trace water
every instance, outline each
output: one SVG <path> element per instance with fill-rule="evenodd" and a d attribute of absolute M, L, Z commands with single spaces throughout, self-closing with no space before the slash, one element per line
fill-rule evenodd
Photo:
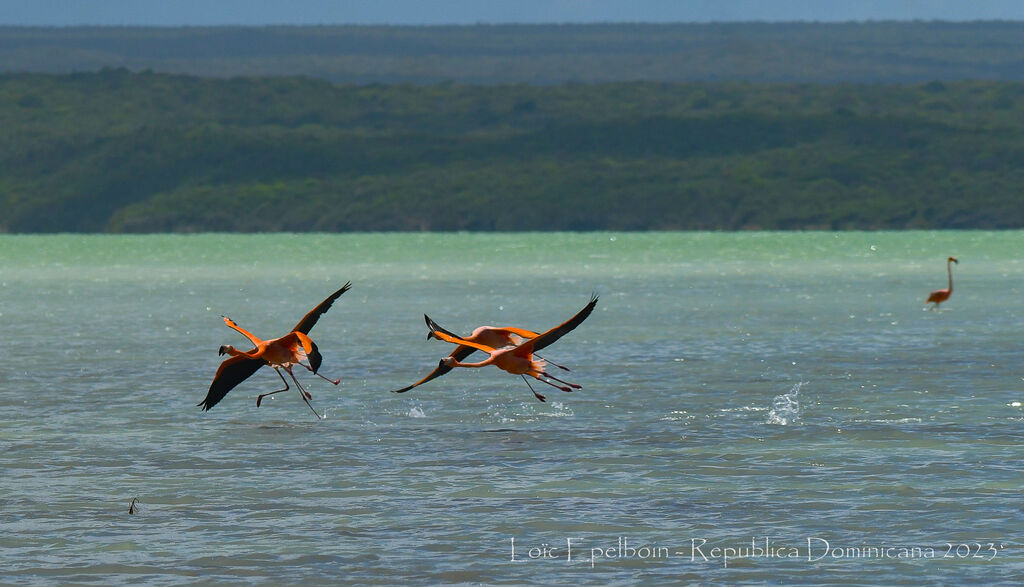
<path fill-rule="evenodd" d="M 671 234 L 0 236 L 0 330 L 5 338 L 0 390 L 0 582 L 37 584 L 318 583 L 385 584 L 496 583 L 668 584 L 701 582 L 874 584 L 1021 583 L 1024 573 L 1021 447 L 1024 442 L 1023 232 L 922 232 L 914 233 Z M 574 370 L 564 376 L 585 389 L 569 394 L 546 387 L 547 403 L 538 402 L 519 378 L 494 369 L 458 370 L 403 395 L 388 393 L 426 375 L 451 347 L 425 338 L 424 312 L 454 332 L 489 323 L 545 330 L 582 309 L 593 291 L 602 296 L 594 315 L 545 353 Z M 300 373 L 325 421 L 318 421 L 294 393 L 274 395 L 257 410 L 254 397 L 281 384 L 264 368 L 207 413 L 197 408 L 219 363 L 218 346 L 245 342 L 221 322 L 222 313 L 264 338 L 282 335 L 301 315 L 349 279 L 354 285 L 310 333 L 324 355 L 323 373 L 343 378 L 340 387 Z M 937 311 L 922 310 L 929 291 L 946 286 L 945 257 L 957 254 L 954 296 Z"/>
<path fill-rule="evenodd" d="M 780 395 L 773 399 L 772 405 L 769 410 L 767 422 L 770 424 L 787 425 L 796 423 L 800 410 L 798 394 L 803 382 L 794 385 L 790 392 Z"/>

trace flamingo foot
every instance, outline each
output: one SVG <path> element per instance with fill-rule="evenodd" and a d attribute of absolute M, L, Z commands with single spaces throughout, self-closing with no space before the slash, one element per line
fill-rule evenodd
<path fill-rule="evenodd" d="M 542 402 L 546 402 L 546 397 L 538 393 L 534 392 L 535 397 L 540 401 Z"/>

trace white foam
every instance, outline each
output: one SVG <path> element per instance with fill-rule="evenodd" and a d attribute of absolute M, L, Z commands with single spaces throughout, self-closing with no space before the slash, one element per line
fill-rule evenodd
<path fill-rule="evenodd" d="M 794 384 L 789 393 L 776 396 L 769 411 L 767 423 L 772 424 L 783 425 L 783 426 L 795 423 L 799 417 L 800 406 L 799 404 L 798 393 L 804 382 Z"/>

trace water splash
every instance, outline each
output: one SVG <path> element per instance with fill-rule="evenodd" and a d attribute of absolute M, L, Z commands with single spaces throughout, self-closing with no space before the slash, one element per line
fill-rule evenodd
<path fill-rule="evenodd" d="M 776 396 L 769 411 L 767 423 L 785 426 L 794 423 L 798 420 L 800 407 L 798 396 L 799 391 L 805 382 L 799 382 L 793 386 L 788 393 Z"/>
<path fill-rule="evenodd" d="M 418 406 L 414 406 L 408 411 L 407 416 L 413 418 L 425 418 L 426 416 L 425 412 Z"/>

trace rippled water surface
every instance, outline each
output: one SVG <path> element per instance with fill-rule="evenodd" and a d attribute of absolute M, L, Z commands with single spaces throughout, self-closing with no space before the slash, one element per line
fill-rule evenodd
<path fill-rule="evenodd" d="M 862 584 L 1019 583 L 1024 580 L 1022 446 L 1024 442 L 1024 232 L 893 233 L 22 236 L 0 236 L 0 322 L 4 358 L 0 380 L 0 582 L 33 584 L 190 583 L 520 583 L 649 584 L 742 582 Z M 596 311 L 579 328 L 546 350 L 546 357 L 573 369 L 561 376 L 584 387 L 571 395 L 534 382 L 549 402 L 537 402 L 521 379 L 495 369 L 459 369 L 403 395 L 388 392 L 424 377 L 452 347 L 425 337 L 424 312 L 456 333 L 487 323 L 545 330 L 577 313 L 593 292 L 601 295 Z M 273 396 L 257 409 L 255 395 L 281 387 L 279 377 L 265 367 L 207 413 L 198 407 L 220 362 L 218 346 L 246 342 L 221 322 L 222 313 L 265 339 L 282 335 L 319 301 L 350 279 L 354 284 L 310 333 L 324 355 L 323 373 L 343 379 L 337 388 L 307 373 L 298 374 L 326 419 L 318 421 L 294 392 Z M 955 292 L 939 311 L 923 310 L 928 291 L 946 286 L 945 257 L 956 254 Z"/>

